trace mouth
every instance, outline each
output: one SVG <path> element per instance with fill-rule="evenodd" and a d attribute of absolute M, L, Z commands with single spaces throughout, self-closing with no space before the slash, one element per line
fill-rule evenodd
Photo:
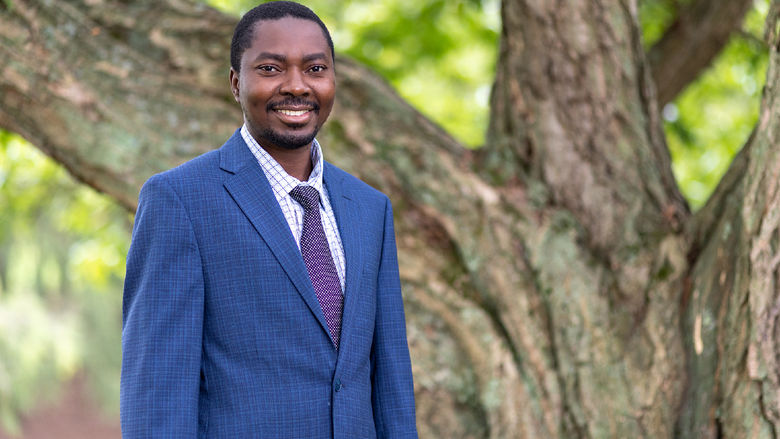
<path fill-rule="evenodd" d="M 295 117 L 302 116 L 313 110 L 308 109 L 302 110 L 280 109 L 273 110 L 284 115 L 289 116 Z"/>
<path fill-rule="evenodd" d="M 312 111 L 316 112 L 319 110 L 319 106 L 315 101 L 311 101 L 299 98 L 293 98 L 275 102 L 269 102 L 266 109 L 269 111 L 273 111 L 290 116 L 299 116 Z"/>
<path fill-rule="evenodd" d="M 318 108 L 317 104 L 313 104 L 300 102 L 298 103 L 281 103 L 283 104 L 269 106 L 275 115 L 286 125 L 291 128 L 300 128 L 311 122 L 315 117 Z"/>

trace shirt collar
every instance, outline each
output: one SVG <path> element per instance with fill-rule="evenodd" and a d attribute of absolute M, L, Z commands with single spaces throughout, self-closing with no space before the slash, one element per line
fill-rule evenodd
<path fill-rule="evenodd" d="M 323 173 L 323 158 L 321 147 L 316 139 L 313 140 L 311 148 L 311 159 L 313 164 L 313 168 L 308 180 L 303 182 L 288 174 L 278 162 L 263 148 L 258 143 L 249 132 L 245 123 L 241 129 L 241 135 L 250 150 L 258 161 L 266 176 L 275 194 L 277 199 L 289 196 L 289 192 L 297 186 L 302 184 L 314 187 L 319 192 L 322 199 Z"/>

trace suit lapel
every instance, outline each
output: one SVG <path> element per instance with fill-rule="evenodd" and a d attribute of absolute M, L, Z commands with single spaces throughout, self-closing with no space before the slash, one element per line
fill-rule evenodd
<path fill-rule="evenodd" d="M 359 296 L 359 282 L 362 272 L 362 259 L 360 209 L 359 203 L 343 183 L 343 179 L 336 175 L 330 163 L 325 163 L 324 174 L 324 180 L 337 223 L 344 251 L 346 263 L 344 306 L 342 316 L 340 353 L 344 351 L 345 345 L 349 342 L 355 316 Z"/>
<path fill-rule="evenodd" d="M 237 131 L 220 150 L 220 167 L 231 174 L 224 180 L 224 186 L 234 200 L 266 243 L 287 274 L 299 293 L 319 322 L 323 330 L 327 333 L 327 326 L 324 316 L 308 275 L 303 259 L 268 181 L 260 166 L 241 138 L 240 131 Z"/>

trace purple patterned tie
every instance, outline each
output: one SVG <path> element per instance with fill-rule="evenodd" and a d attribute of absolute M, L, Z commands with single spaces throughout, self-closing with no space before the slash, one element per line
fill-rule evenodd
<path fill-rule="evenodd" d="M 311 186 L 299 185 L 290 192 L 291 197 L 303 206 L 304 210 L 302 233 L 300 240 L 300 248 L 307 270 L 323 312 L 335 346 L 338 350 L 339 345 L 343 298 L 340 282 L 324 230 L 322 225 L 319 207 L 319 192 Z"/>

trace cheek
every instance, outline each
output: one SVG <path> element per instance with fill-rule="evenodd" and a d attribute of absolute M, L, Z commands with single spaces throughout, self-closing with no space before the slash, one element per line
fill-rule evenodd
<path fill-rule="evenodd" d="M 246 102 L 256 105 L 260 103 L 268 100 L 269 96 L 273 94 L 273 85 L 255 81 L 251 82 L 246 80 L 245 86 L 241 91 L 242 96 Z"/>
<path fill-rule="evenodd" d="M 325 102 L 321 103 L 321 105 L 319 113 L 319 123 L 322 124 L 327 120 L 332 110 L 333 105 L 333 101 L 331 99 L 328 104 L 329 105 L 325 105 Z"/>
<path fill-rule="evenodd" d="M 322 111 L 325 115 L 329 114 L 332 108 L 335 98 L 335 84 L 331 84 L 331 85 L 323 90 L 321 96 L 321 105 Z"/>

